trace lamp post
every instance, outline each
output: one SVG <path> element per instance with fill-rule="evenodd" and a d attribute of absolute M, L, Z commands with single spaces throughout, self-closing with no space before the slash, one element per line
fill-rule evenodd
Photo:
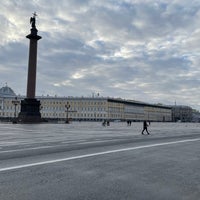
<path fill-rule="evenodd" d="M 17 114 L 16 109 L 17 105 L 21 102 L 18 100 L 17 101 L 17 97 L 14 98 L 16 99 L 11 102 L 13 103 L 15 108 L 14 115 L 13 123 L 17 123 Z"/>
<path fill-rule="evenodd" d="M 68 101 L 66 105 L 65 104 L 66 112 L 66 122 L 64 123 L 69 123 L 68 113 L 70 108 L 70 105 Z"/>

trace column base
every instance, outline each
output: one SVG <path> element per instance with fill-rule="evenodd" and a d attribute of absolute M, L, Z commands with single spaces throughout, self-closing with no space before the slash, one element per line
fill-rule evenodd
<path fill-rule="evenodd" d="M 36 99 L 31 99 L 27 98 L 21 101 L 21 112 L 19 113 L 18 120 L 19 123 L 39 123 L 43 122 L 42 117 L 41 119 L 40 106 L 40 101 Z"/>

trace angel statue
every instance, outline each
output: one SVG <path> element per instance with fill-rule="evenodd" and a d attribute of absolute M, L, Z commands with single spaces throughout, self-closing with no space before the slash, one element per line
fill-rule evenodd
<path fill-rule="evenodd" d="M 35 11 L 33 14 L 33 17 L 30 18 L 30 23 L 32 27 L 32 28 L 36 28 L 35 24 L 36 20 L 36 17 L 37 15 Z"/>

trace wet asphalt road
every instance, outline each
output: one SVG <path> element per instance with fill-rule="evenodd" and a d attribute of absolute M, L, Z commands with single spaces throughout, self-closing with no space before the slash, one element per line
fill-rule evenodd
<path fill-rule="evenodd" d="M 37 126 L 13 126 L 6 124 L 1 124 L 0 135 L 0 200 L 34 200 L 38 199 L 49 200 L 69 200 L 74 199 L 79 200 L 127 200 L 137 199 L 140 200 L 150 199 L 175 200 L 196 200 L 200 198 L 200 135 L 198 126 L 184 125 L 176 127 L 170 128 L 160 124 L 152 125 L 151 131 L 152 135 L 140 135 L 140 124 L 135 124 L 135 128 L 115 124 L 110 127 L 103 128 L 94 124 L 72 126 L 67 128 L 63 125 Z M 160 132 L 160 126 L 164 127 Z"/>

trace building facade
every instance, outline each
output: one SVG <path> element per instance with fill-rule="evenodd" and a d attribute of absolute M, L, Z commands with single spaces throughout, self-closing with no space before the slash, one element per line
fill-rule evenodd
<path fill-rule="evenodd" d="M 176 106 L 172 106 L 172 121 L 175 122 L 192 122 L 193 118 L 193 111 L 191 107 L 187 106 L 179 105 L 174 105 Z"/>
<path fill-rule="evenodd" d="M 171 107 L 165 106 L 155 105 L 133 101 L 113 98 L 97 97 L 52 97 L 49 96 L 45 97 L 37 97 L 41 104 L 41 108 L 40 110 L 42 118 L 46 119 L 48 121 L 55 120 L 62 121 L 67 119 L 80 121 L 101 121 L 105 120 L 114 121 L 114 120 L 121 121 L 140 121 L 147 120 L 149 121 L 168 122 L 172 121 L 172 112 Z M 9 94 L 3 95 L 5 94 L 0 93 L 0 119 L 11 119 L 18 116 L 20 109 L 20 102 L 25 98 L 22 96 L 17 96 L 12 92 Z M 12 91 L 8 88 L 4 88 L 5 91 Z"/>

